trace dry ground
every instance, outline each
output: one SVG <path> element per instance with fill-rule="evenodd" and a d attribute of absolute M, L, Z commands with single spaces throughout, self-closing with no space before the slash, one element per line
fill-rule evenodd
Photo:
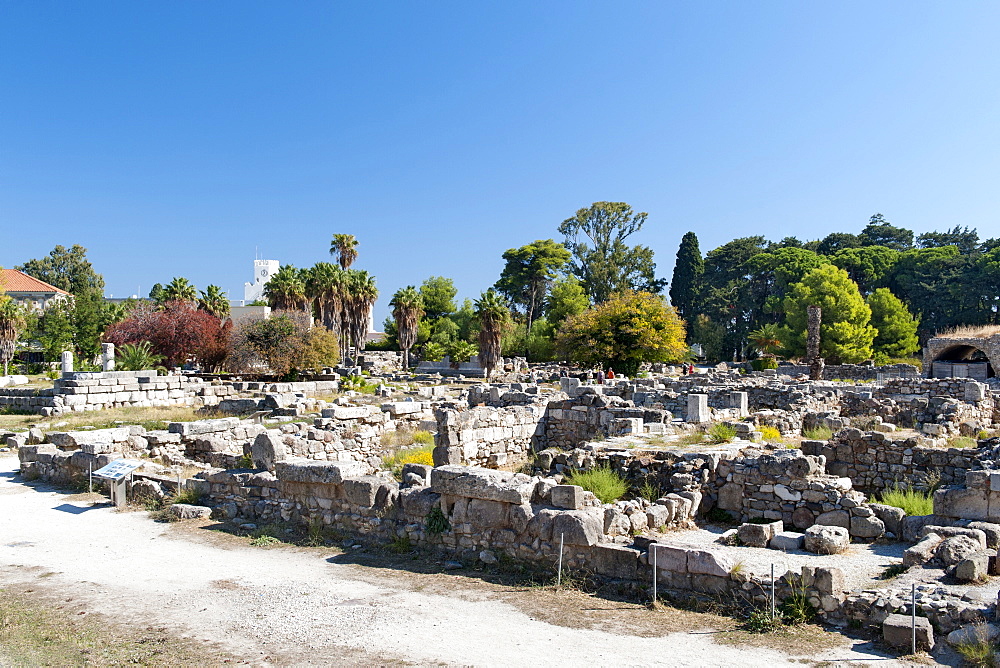
<path fill-rule="evenodd" d="M 488 571 L 446 571 L 432 558 L 366 547 L 250 547 L 249 539 L 217 531 L 213 522 L 157 524 L 144 512 L 118 512 L 80 496 L 70 496 L 40 484 L 25 485 L 13 474 L 17 460 L 5 455 L 0 466 L 0 665 L 217 665 L 235 660 L 257 665 L 456 665 L 621 665 L 774 666 L 818 663 L 900 665 L 860 641 L 849 641 L 815 627 L 802 627 L 777 635 L 749 636 L 726 616 L 668 608 L 651 610 L 610 590 L 595 596 L 573 588 L 558 590 Z"/>

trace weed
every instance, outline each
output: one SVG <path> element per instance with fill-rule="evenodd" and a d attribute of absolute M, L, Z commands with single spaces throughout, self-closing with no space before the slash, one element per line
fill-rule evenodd
<path fill-rule="evenodd" d="M 250 542 L 250 546 L 257 547 L 268 547 L 279 544 L 281 543 L 280 539 L 269 535 L 264 535 L 254 538 Z"/>
<path fill-rule="evenodd" d="M 903 509 L 907 515 L 914 516 L 929 515 L 933 513 L 933 494 L 929 492 L 921 492 L 912 488 L 903 488 L 895 486 L 882 492 L 875 500 L 879 503 Z"/>
<path fill-rule="evenodd" d="M 655 501 L 661 497 L 662 493 L 660 486 L 647 479 L 643 483 L 637 490 L 639 496 L 651 502 Z"/>
<path fill-rule="evenodd" d="M 973 624 L 972 636 L 954 646 L 956 650 L 969 665 L 980 667 L 993 666 L 996 658 L 996 645 L 990 640 L 988 628 L 983 622 Z"/>
<path fill-rule="evenodd" d="M 628 491 L 628 485 L 622 476 L 608 466 L 600 466 L 587 471 L 572 471 L 566 480 L 566 484 L 577 485 L 588 491 L 592 492 L 602 503 L 612 503 L 618 500 Z"/>
<path fill-rule="evenodd" d="M 403 466 L 410 463 L 433 466 L 433 445 L 424 445 L 417 447 L 413 447 L 401 449 L 391 455 L 383 457 L 383 464 L 385 468 L 391 471 L 397 480 L 401 480 Z"/>
<path fill-rule="evenodd" d="M 699 445 L 704 443 L 706 439 L 706 434 L 701 431 L 696 431 L 682 436 L 673 442 L 677 445 L 687 446 L 690 445 Z"/>
<path fill-rule="evenodd" d="M 909 567 L 902 564 L 895 564 L 888 567 L 880 574 L 879 579 L 884 580 L 888 580 L 896 577 L 908 571 Z"/>
<path fill-rule="evenodd" d="M 253 462 L 251 456 L 247 454 L 243 454 L 235 463 L 235 468 L 242 469 L 253 469 Z"/>
<path fill-rule="evenodd" d="M 714 443 L 719 444 L 731 442 L 736 436 L 736 430 L 734 427 L 721 423 L 716 423 L 711 426 L 708 431 L 708 438 Z"/>
<path fill-rule="evenodd" d="M 311 547 L 318 547 L 323 545 L 325 541 L 324 529 L 325 527 L 321 518 L 317 517 L 311 519 L 307 526 L 307 536 L 305 540 L 305 545 Z"/>
<path fill-rule="evenodd" d="M 738 561 L 734 563 L 729 572 L 730 576 L 738 576 L 746 572 L 746 564 L 742 561 Z"/>
<path fill-rule="evenodd" d="M 172 512 L 171 512 L 169 508 L 162 508 L 150 511 L 149 516 L 154 522 L 169 523 L 179 521 L 179 517 Z"/>
<path fill-rule="evenodd" d="M 975 438 L 964 436 L 956 436 L 949 439 L 946 447 L 959 449 L 976 448 L 978 444 Z"/>
<path fill-rule="evenodd" d="M 782 617 L 788 624 L 802 624 L 811 621 L 816 615 L 816 610 L 809 602 L 809 598 L 807 588 L 803 586 L 793 587 L 791 595 L 784 599 L 780 607 Z"/>
<path fill-rule="evenodd" d="M 387 546 L 390 551 L 399 554 L 407 554 L 413 551 L 414 547 L 408 535 L 394 537 Z"/>
<path fill-rule="evenodd" d="M 802 429 L 802 436 L 810 440 L 814 440 L 829 441 L 833 436 L 833 431 L 829 427 L 822 426 L 809 429 Z"/>
<path fill-rule="evenodd" d="M 434 437 L 431 432 L 424 430 L 418 430 L 413 433 L 413 442 L 417 444 L 434 446 Z"/>
<path fill-rule="evenodd" d="M 451 529 L 450 523 L 442 510 L 439 506 L 435 506 L 427 515 L 425 527 L 429 534 L 436 535 L 444 533 Z"/>
<path fill-rule="evenodd" d="M 706 520 L 711 523 L 727 526 L 735 523 L 735 518 L 729 512 L 717 507 L 712 507 L 705 515 Z"/>
<path fill-rule="evenodd" d="M 170 503 L 174 503 L 194 505 L 201 505 L 202 499 L 202 494 L 191 487 L 187 487 L 180 490 L 170 499 Z"/>
<path fill-rule="evenodd" d="M 782 626 L 780 617 L 772 616 L 769 609 L 755 608 L 748 614 L 744 624 L 744 628 L 751 633 L 761 634 L 774 632 Z"/>

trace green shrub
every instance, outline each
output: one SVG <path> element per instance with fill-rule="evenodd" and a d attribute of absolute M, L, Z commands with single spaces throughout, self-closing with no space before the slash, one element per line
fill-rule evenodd
<path fill-rule="evenodd" d="M 780 617 L 772 616 L 769 609 L 756 608 L 748 614 L 743 627 L 749 632 L 760 634 L 774 632 L 782 626 Z"/>
<path fill-rule="evenodd" d="M 176 503 L 194 505 L 201 505 L 202 499 L 201 493 L 192 488 L 185 488 L 178 491 L 170 500 L 171 503 Z"/>
<path fill-rule="evenodd" d="M 643 483 L 637 490 L 638 496 L 652 502 L 654 502 L 662 496 L 662 491 L 660 486 L 647 479 Z"/>
<path fill-rule="evenodd" d="M 712 507 L 705 515 L 705 517 L 708 522 L 725 526 L 734 524 L 735 520 L 732 514 L 727 511 L 717 507 Z"/>
<path fill-rule="evenodd" d="M 946 445 L 950 448 L 964 449 L 971 448 L 976 448 L 978 444 L 975 438 L 964 436 L 957 436 L 949 439 Z"/>
<path fill-rule="evenodd" d="M 801 434 L 806 438 L 812 440 L 817 440 L 828 441 L 834 436 L 833 432 L 830 428 L 823 426 L 825 427 L 818 427 L 811 429 L 804 429 Z"/>
<path fill-rule="evenodd" d="M 762 436 L 762 440 L 769 443 L 777 443 L 782 441 L 782 436 L 780 431 L 776 428 L 772 426 L 765 425 L 760 428 L 760 432 Z"/>
<path fill-rule="evenodd" d="M 388 545 L 388 549 L 393 552 L 399 554 L 406 554 L 413 551 L 413 546 L 409 537 L 405 535 L 400 537 L 398 536 L 393 538 Z"/>
<path fill-rule="evenodd" d="M 602 503 L 613 503 L 622 497 L 628 490 L 628 486 L 622 476 L 607 466 L 600 466 L 587 471 L 574 471 L 565 479 L 565 484 L 577 485 L 588 491 L 592 492 Z"/>
<path fill-rule="evenodd" d="M 424 430 L 418 430 L 413 433 L 413 442 L 417 444 L 434 446 L 434 436 L 431 432 Z"/>
<path fill-rule="evenodd" d="M 995 666 L 996 646 L 990 639 L 989 631 L 985 624 L 981 622 L 973 625 L 973 632 L 969 638 L 957 644 L 955 649 L 969 665 L 979 667 Z"/>
<path fill-rule="evenodd" d="M 436 535 L 449 531 L 451 528 L 450 523 L 439 506 L 435 506 L 427 515 L 425 527 L 429 534 Z"/>
<path fill-rule="evenodd" d="M 275 545 L 280 544 L 281 540 L 275 537 L 268 535 L 262 535 L 251 540 L 250 545 L 254 547 L 269 547 Z"/>
<path fill-rule="evenodd" d="M 708 435 L 711 441 L 718 444 L 727 443 L 733 440 L 736 436 L 736 429 L 733 427 L 722 423 L 712 424 L 708 431 Z"/>
<path fill-rule="evenodd" d="M 933 514 L 933 498 L 931 492 L 923 492 L 910 488 L 902 488 L 895 486 L 882 492 L 875 500 L 878 503 L 903 509 L 909 516 L 920 516 Z"/>
<path fill-rule="evenodd" d="M 773 357 L 762 357 L 751 361 L 751 366 L 754 371 L 761 371 L 771 369 L 777 369 L 778 365 L 777 360 Z"/>

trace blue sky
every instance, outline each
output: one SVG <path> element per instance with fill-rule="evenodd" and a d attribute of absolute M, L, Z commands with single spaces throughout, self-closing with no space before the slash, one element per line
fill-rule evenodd
<path fill-rule="evenodd" d="M 694 229 L 705 251 L 738 236 L 819 238 L 832 231 L 859 231 L 874 211 L 917 233 L 959 224 L 977 227 L 982 237 L 1000 237 L 1000 113 L 1000 53 L 996 41 L 1000 3 L 891 2 L 503 3 L 46 2 L 0 2 L 0 265 L 8 267 L 45 254 L 56 244 L 82 244 L 115 297 L 184 275 L 200 287 L 215 282 L 239 299 L 256 253 L 301 267 L 326 259 L 332 233 L 354 233 L 361 242 L 357 266 L 375 273 L 383 296 L 375 313 L 380 323 L 393 290 L 435 274 L 454 278 L 462 297 L 473 297 L 497 280 L 503 250 L 557 234 L 558 223 L 595 200 L 625 201 L 650 216 L 636 240 L 655 249 L 659 272 L 669 275 L 681 234 Z"/>

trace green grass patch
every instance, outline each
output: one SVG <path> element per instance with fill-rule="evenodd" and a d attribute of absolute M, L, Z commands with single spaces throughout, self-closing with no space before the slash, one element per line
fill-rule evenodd
<path fill-rule="evenodd" d="M 736 429 L 733 427 L 722 423 L 712 424 L 708 431 L 708 438 L 714 443 L 719 444 L 731 442 L 736 436 Z"/>
<path fill-rule="evenodd" d="M 170 503 L 174 503 L 194 505 L 202 505 L 203 498 L 201 493 L 192 488 L 186 488 L 179 491 L 170 499 Z"/>
<path fill-rule="evenodd" d="M 834 436 L 833 431 L 827 427 L 818 427 L 811 429 L 804 429 L 802 432 L 803 437 L 810 440 L 815 440 L 828 441 Z"/>
<path fill-rule="evenodd" d="M 947 447 L 961 449 L 976 448 L 978 445 L 977 439 L 966 436 L 957 436 L 949 439 L 947 443 Z"/>
<path fill-rule="evenodd" d="M 574 471 L 565 479 L 565 484 L 577 485 L 588 491 L 592 492 L 602 503 L 613 503 L 622 497 L 628 490 L 628 485 L 622 476 L 607 466 L 602 466 L 586 471 Z"/>
<path fill-rule="evenodd" d="M 874 499 L 874 502 L 903 509 L 907 515 L 918 516 L 933 514 L 933 498 L 931 493 L 908 488 L 901 488 L 897 486 L 884 491 Z"/>
<path fill-rule="evenodd" d="M 434 446 L 431 444 L 412 447 L 404 447 L 396 451 L 393 454 L 382 457 L 383 466 L 388 470 L 391 471 L 397 480 L 402 480 L 402 469 L 405 464 L 416 464 L 433 466 L 433 454 Z"/>

